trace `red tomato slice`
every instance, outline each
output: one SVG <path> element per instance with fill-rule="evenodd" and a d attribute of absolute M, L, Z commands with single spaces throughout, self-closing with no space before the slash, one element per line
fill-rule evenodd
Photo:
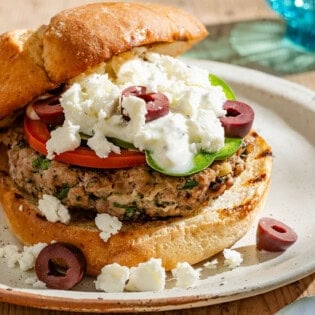
<path fill-rule="evenodd" d="M 115 168 L 127 168 L 145 164 L 145 156 L 142 152 L 138 151 L 121 150 L 121 154 L 110 153 L 107 158 L 101 158 L 97 156 L 93 150 L 84 147 L 80 147 L 75 150 L 66 152 L 56 155 L 54 159 L 68 164 L 82 166 L 86 167 L 110 169 Z M 50 133 L 46 125 L 41 120 L 32 120 L 25 116 L 24 123 L 24 129 L 27 141 L 30 147 L 44 155 L 47 155 L 46 144 L 50 137 Z"/>

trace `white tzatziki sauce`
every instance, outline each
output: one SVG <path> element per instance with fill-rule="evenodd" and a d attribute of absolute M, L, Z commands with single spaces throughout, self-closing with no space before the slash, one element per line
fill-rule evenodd
<path fill-rule="evenodd" d="M 57 154 L 74 149 L 80 146 L 80 133 L 90 136 L 86 144 L 101 158 L 106 158 L 110 152 L 120 153 L 120 148 L 106 139 L 112 137 L 131 143 L 141 151 L 148 150 L 160 167 L 173 173 L 184 173 L 192 169 L 194 156 L 198 151 L 215 152 L 222 148 L 224 144 L 224 130 L 218 117 L 224 116 L 223 104 L 227 100 L 221 86 L 212 86 L 209 81 L 209 74 L 206 70 L 189 66 L 175 58 L 146 51 L 142 49 L 134 49 L 132 53 L 127 53 L 114 58 L 109 64 L 103 63 L 94 69 L 82 74 L 71 81 L 68 88 L 62 95 L 60 102 L 64 110 L 65 118 L 64 124 L 51 133 L 51 137 L 46 144 L 48 153 L 47 157 L 51 159 Z M 130 86 L 145 86 L 148 92 L 160 92 L 166 95 L 169 100 L 169 114 L 145 123 L 146 108 L 144 100 L 133 96 L 121 97 L 121 91 Z M 121 112 L 126 112 L 130 119 L 125 120 Z"/>

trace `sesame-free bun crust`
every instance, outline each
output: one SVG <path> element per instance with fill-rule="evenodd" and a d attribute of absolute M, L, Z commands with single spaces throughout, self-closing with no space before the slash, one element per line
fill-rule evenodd
<path fill-rule="evenodd" d="M 49 25 L 44 25 L 33 31 L 27 30 L 18 30 L 0 35 L 0 119 L 22 107 L 36 97 L 102 62 L 110 59 L 114 56 L 130 50 L 134 47 L 145 46 L 154 51 L 174 56 L 181 54 L 207 35 L 205 27 L 196 19 L 186 12 L 178 8 L 163 5 L 143 3 L 113 3 L 108 2 L 91 4 L 63 11 L 52 18 Z"/>
<path fill-rule="evenodd" d="M 129 267 L 147 261 L 152 257 L 161 258 L 164 266 L 168 270 L 174 268 L 178 262 L 198 263 L 231 246 L 247 232 L 253 220 L 257 215 L 266 195 L 270 183 L 272 162 L 272 156 L 270 146 L 256 133 L 252 131 L 251 135 L 253 142 L 249 147 L 250 148 L 246 162 L 246 168 L 236 180 L 233 186 L 211 204 L 190 217 L 140 223 L 123 223 L 122 229 L 105 243 L 99 236 L 99 232 L 93 221 L 72 222 L 68 225 L 60 223 L 52 223 L 39 216 L 35 204 L 22 195 L 14 186 L 9 177 L 4 174 L 0 178 L 0 199 L 9 225 L 12 231 L 22 243 L 28 245 L 43 242 L 59 241 L 73 244 L 82 250 L 87 260 L 87 274 L 96 276 L 104 265 L 116 262 Z"/>

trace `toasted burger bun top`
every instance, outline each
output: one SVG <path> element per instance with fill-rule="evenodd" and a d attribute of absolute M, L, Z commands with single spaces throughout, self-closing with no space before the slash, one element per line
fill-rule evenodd
<path fill-rule="evenodd" d="M 115 55 L 128 51 L 134 47 L 145 46 L 154 51 L 174 56 L 182 53 L 207 35 L 205 27 L 197 20 L 189 14 L 180 9 L 156 4 L 118 3 L 95 3 L 63 11 L 52 18 L 48 26 L 42 26 L 35 31 L 21 30 L 6 33 L 0 36 L 0 119 L 22 107 L 36 97 L 96 65 L 111 58 Z"/>

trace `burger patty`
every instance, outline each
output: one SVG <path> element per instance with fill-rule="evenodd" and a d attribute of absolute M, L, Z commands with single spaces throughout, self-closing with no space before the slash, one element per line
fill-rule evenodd
<path fill-rule="evenodd" d="M 9 169 L 10 175 L 19 189 L 31 195 L 36 199 L 41 198 L 44 194 L 53 195 L 59 199 L 64 205 L 73 210 L 82 209 L 98 213 L 108 213 L 117 217 L 122 220 L 135 220 L 139 219 L 189 215 L 220 195 L 227 189 L 233 185 L 234 177 L 238 176 L 244 169 L 245 165 L 246 151 L 249 144 L 245 142 L 235 155 L 225 160 L 213 163 L 210 167 L 196 174 L 189 176 L 176 177 L 163 175 L 144 165 L 136 167 L 121 169 L 105 170 L 76 167 L 53 160 L 49 160 L 28 146 L 23 138 L 15 135 L 8 152 Z"/>

